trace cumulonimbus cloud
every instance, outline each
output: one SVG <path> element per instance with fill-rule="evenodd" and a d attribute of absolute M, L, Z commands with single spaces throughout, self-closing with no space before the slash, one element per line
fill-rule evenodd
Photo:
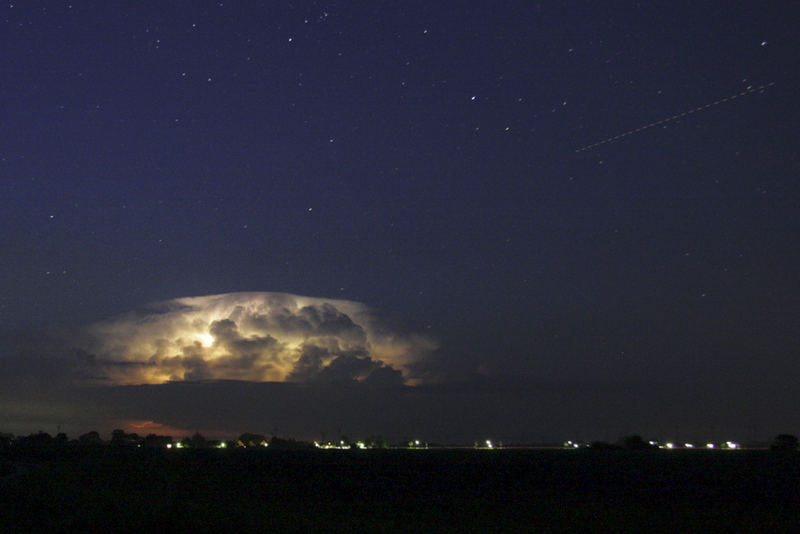
<path fill-rule="evenodd" d="M 393 331 L 380 322 L 364 304 L 351 301 L 306 297 L 283 293 L 247 292 L 183 298 L 160 302 L 141 310 L 90 325 L 85 330 L 78 347 L 87 376 L 97 382 L 123 385 L 154 384 L 186 380 L 214 380 L 283 381 L 311 383 L 328 382 L 379 384 L 414 384 L 416 379 L 410 368 L 436 349 L 436 344 L 430 337 Z"/>

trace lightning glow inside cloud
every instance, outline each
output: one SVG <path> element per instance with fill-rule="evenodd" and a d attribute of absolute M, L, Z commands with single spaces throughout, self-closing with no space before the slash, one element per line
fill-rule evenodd
<path fill-rule="evenodd" d="M 81 344 L 81 352 L 91 377 L 96 381 L 121 385 L 162 383 L 187 380 L 213 380 L 284 381 L 309 383 L 330 382 L 380 384 L 414 384 L 417 380 L 409 366 L 419 361 L 436 349 L 436 343 L 428 337 L 394 331 L 388 328 L 363 304 L 351 301 L 306 297 L 283 293 L 247 292 L 183 298 L 160 302 L 145 309 L 90 325 Z"/>

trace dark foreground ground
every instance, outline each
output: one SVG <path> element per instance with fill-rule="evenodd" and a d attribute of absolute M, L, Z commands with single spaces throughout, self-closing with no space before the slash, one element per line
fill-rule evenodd
<path fill-rule="evenodd" d="M 104 449 L 6 453 L 0 457 L 0 532 L 553 532 L 800 532 L 800 455 L 752 451 L 690 451 L 432 450 L 304 451 L 200 450 L 190 451 Z"/>

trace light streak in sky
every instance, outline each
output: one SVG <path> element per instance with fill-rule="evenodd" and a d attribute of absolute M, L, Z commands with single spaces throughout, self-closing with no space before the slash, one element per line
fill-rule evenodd
<path fill-rule="evenodd" d="M 715 101 L 688 110 L 654 122 L 627 131 L 622 133 L 575 149 L 575 153 L 590 150 L 599 146 L 617 141 L 621 139 L 640 132 L 687 116 L 750 94 L 761 91 L 776 84 L 775 81 L 755 87 L 749 87 L 745 90 Z"/>

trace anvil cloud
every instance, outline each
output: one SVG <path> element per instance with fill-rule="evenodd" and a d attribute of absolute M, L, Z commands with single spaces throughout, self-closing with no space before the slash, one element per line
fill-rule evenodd
<path fill-rule="evenodd" d="M 377 319 L 364 304 L 351 301 L 306 297 L 283 293 L 247 292 L 183 298 L 157 303 L 146 308 L 88 326 L 82 334 L 77 350 L 88 377 L 95 382 L 122 385 L 164 383 L 174 381 L 220 380 L 272 381 L 385 384 L 416 383 L 409 365 L 419 361 L 435 349 L 435 342 L 423 336 L 392 331 Z"/>

